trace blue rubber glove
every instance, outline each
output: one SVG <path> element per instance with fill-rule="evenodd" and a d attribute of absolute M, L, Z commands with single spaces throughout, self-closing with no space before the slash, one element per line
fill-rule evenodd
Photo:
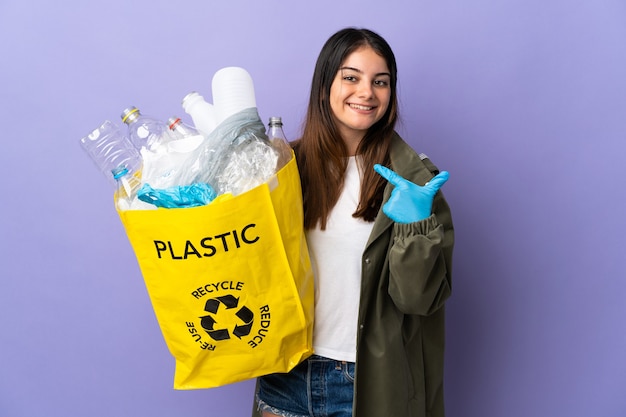
<path fill-rule="evenodd" d="M 446 170 L 441 172 L 423 186 L 417 185 L 407 180 L 388 168 L 378 164 L 376 164 L 373 169 L 395 187 L 389 199 L 383 207 L 383 211 L 389 218 L 398 223 L 411 223 L 426 219 L 431 215 L 434 196 L 441 187 L 449 179 L 449 174 Z"/>

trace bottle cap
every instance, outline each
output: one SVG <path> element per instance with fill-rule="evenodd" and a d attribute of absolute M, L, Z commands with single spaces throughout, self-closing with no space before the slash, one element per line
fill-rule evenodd
<path fill-rule="evenodd" d="M 123 164 L 111 170 L 114 179 L 116 179 L 116 180 L 125 175 L 129 172 L 127 167 L 125 167 L 127 166 Z"/>
<path fill-rule="evenodd" d="M 186 103 L 190 102 L 192 99 L 203 98 L 198 92 L 194 91 L 193 91 L 189 93 L 182 99 L 181 103 L 185 108 Z"/>
<path fill-rule="evenodd" d="M 125 109 L 121 115 L 122 121 L 127 124 L 131 122 L 137 118 L 140 114 L 139 110 L 134 106 L 132 106 L 126 109 Z"/>
<path fill-rule="evenodd" d="M 282 127 L 282 118 L 280 117 L 270 117 L 269 121 L 269 125 L 281 125 Z"/>
<path fill-rule="evenodd" d="M 175 126 L 181 122 L 181 119 L 178 117 L 170 117 L 168 120 L 168 126 L 170 130 L 174 130 Z"/>

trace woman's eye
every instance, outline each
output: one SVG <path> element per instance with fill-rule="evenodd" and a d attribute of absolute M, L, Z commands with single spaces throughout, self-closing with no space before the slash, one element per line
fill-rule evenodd
<path fill-rule="evenodd" d="M 375 79 L 374 84 L 378 86 L 385 87 L 389 85 L 389 81 L 385 80 L 376 80 Z"/>
<path fill-rule="evenodd" d="M 356 77 L 355 76 L 347 75 L 348 76 L 344 76 L 343 79 L 347 81 L 355 81 L 356 79 Z"/>

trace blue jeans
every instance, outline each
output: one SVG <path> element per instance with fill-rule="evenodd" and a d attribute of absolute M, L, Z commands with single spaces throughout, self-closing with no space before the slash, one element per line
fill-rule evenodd
<path fill-rule="evenodd" d="M 284 417 L 352 417 L 352 410 L 354 386 L 354 376 L 355 368 L 354 363 L 338 361 L 319 356 L 313 355 L 286 374 L 276 374 L 260 377 L 257 398 L 259 409 Z"/>

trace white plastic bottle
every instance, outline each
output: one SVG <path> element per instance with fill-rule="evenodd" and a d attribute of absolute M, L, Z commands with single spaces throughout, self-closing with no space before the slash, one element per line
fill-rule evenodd
<path fill-rule="evenodd" d="M 253 81 L 250 75 L 245 69 L 238 67 L 226 67 L 217 71 L 214 75 L 212 81 L 212 87 L 213 103 L 215 108 L 218 125 L 231 116 L 245 109 L 252 108 L 256 108 L 256 101 Z"/>
<path fill-rule="evenodd" d="M 214 106 L 208 102 L 198 93 L 194 91 L 185 96 L 182 101 L 182 106 L 184 111 L 191 116 L 195 128 L 206 137 L 214 130 L 217 125 L 217 123 Z"/>

